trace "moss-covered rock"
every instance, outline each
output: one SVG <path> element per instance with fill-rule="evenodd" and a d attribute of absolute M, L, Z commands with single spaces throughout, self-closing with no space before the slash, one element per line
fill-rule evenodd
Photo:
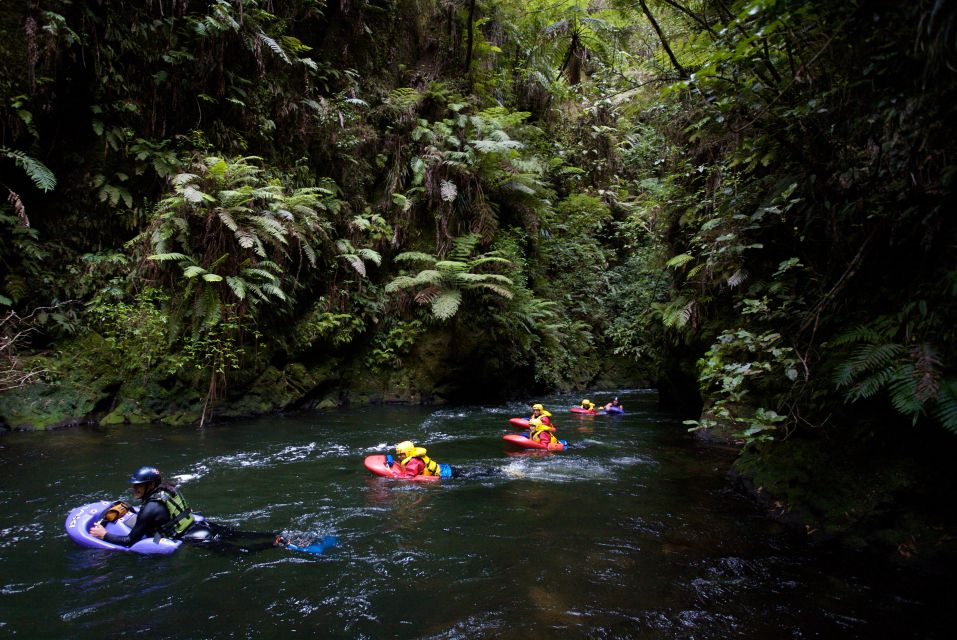
<path fill-rule="evenodd" d="M 214 409 L 214 416 L 221 418 L 232 418 L 264 414 L 301 406 L 313 398 L 320 396 L 328 389 L 336 387 L 341 381 L 339 360 L 328 358 L 319 363 L 312 365 L 296 362 L 290 363 L 281 369 L 271 366 L 266 369 L 250 384 L 239 393 L 221 400 Z"/>
<path fill-rule="evenodd" d="M 96 414 L 108 411 L 114 393 L 123 384 L 123 378 L 109 358 L 109 346 L 96 334 L 90 333 L 60 345 L 57 353 L 30 356 L 22 359 L 25 370 L 43 371 L 42 375 L 35 378 L 37 382 L 0 393 L 0 422 L 12 429 L 45 429 L 96 421 Z"/>

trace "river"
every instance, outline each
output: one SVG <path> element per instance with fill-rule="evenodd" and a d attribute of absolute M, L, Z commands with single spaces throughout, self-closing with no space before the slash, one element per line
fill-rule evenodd
<path fill-rule="evenodd" d="M 253 638 L 290 637 L 355 638 L 924 638 L 945 636 L 943 609 L 953 603 L 953 587 L 941 588 L 898 568 L 807 545 L 731 489 L 726 473 L 732 452 L 698 444 L 675 417 L 657 411 L 653 391 L 620 391 L 627 415 L 578 417 L 567 412 L 580 398 L 544 397 L 570 450 L 542 457 L 518 453 L 501 441 L 509 417 L 528 414 L 528 404 L 431 408 L 384 406 L 267 417 L 197 429 L 141 425 L 2 435 L 0 442 L 0 638 Z M 337 545 L 316 556 L 275 549 L 252 553 L 222 553 L 186 546 L 166 557 L 83 549 L 65 536 L 64 519 L 73 507 L 97 500 L 129 497 L 127 477 L 144 463 L 154 465 L 179 482 L 192 507 L 214 521 L 250 530 L 279 531 L 297 540 L 335 536 Z M 422 444 L 436 460 L 482 475 L 430 484 L 406 483 L 370 476 L 361 460 L 406 438 Z"/>

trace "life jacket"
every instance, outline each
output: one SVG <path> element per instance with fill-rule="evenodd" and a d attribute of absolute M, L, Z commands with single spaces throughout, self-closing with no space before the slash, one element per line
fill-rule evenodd
<path fill-rule="evenodd" d="M 190 510 L 182 494 L 178 492 L 175 495 L 163 489 L 156 489 L 145 502 L 160 502 L 168 510 L 170 517 L 170 521 L 159 528 L 158 532 L 162 537 L 179 538 L 195 521 Z"/>
<path fill-rule="evenodd" d="M 543 444 L 553 444 L 558 442 L 557 438 L 553 435 L 555 428 L 549 424 L 541 424 L 536 426 L 530 438 Z M 543 442 L 542 434 L 547 434 L 548 437 L 547 442 Z"/>
<path fill-rule="evenodd" d="M 414 458 L 420 459 L 424 463 L 424 468 L 421 475 L 432 476 L 440 475 L 440 465 L 426 455 L 427 450 L 421 447 L 417 447 L 413 450 L 411 455 L 400 462 L 401 466 L 404 468 L 409 461 Z"/>

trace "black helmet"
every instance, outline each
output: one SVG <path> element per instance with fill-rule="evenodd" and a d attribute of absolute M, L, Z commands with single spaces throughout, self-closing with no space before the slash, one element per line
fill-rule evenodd
<path fill-rule="evenodd" d="M 148 466 L 143 466 L 136 471 L 129 479 L 129 484 L 137 484 L 153 482 L 154 481 L 158 483 L 162 481 L 162 478 L 159 470 L 154 467 Z"/>

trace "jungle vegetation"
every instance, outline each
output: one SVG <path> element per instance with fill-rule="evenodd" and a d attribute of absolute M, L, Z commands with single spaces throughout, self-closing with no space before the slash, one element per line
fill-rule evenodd
<path fill-rule="evenodd" d="M 604 382 L 656 386 L 699 433 L 712 433 L 744 447 L 737 468 L 807 519 L 884 530 L 901 495 L 927 506 L 936 498 L 921 492 L 952 459 L 957 429 L 955 222 L 957 7 L 941 1 L 777 0 L 321 0 L 150 0 L 119 5 L 95 0 L 13 0 L 0 6 L 0 263 L 0 413 L 7 427 L 58 425 L 78 420 L 204 422 L 212 417 L 326 404 L 365 392 L 416 400 L 471 400 L 521 392 L 586 390 Z M 891 540 L 904 555 L 938 534 L 909 532 Z M 813 483 L 818 475 L 835 493 L 867 497 L 857 513 Z"/>

